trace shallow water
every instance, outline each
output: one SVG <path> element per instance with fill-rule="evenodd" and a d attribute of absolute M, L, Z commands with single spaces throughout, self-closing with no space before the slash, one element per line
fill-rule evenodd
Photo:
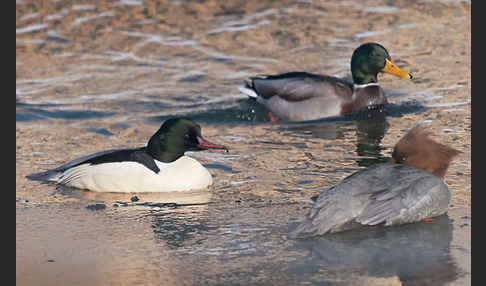
<path fill-rule="evenodd" d="M 17 248 L 16 276 L 18 285 L 44 284 L 147 285 L 466 285 L 470 284 L 471 125 L 470 26 L 470 1 L 362 1 L 168 1 L 164 3 L 133 1 L 17 1 L 16 10 L 16 194 Z M 450 214 L 427 223 L 298 241 L 286 239 L 286 233 L 305 215 L 312 204 L 311 197 L 330 187 L 355 171 L 374 163 L 386 161 L 398 139 L 416 123 L 427 123 L 435 139 L 463 152 L 453 162 L 445 178 L 453 194 Z M 212 141 L 229 146 L 230 153 L 212 151 L 188 153 L 203 163 L 215 177 L 210 190 L 183 194 L 136 194 L 138 201 L 130 201 L 134 194 L 99 194 L 26 180 L 26 175 L 55 167 L 80 156 L 107 149 L 138 147 L 143 145 L 164 120 L 175 115 L 189 116 L 202 125 L 203 135 Z M 384 110 L 305 122 L 270 123 L 265 108 L 250 100 L 236 89 L 250 76 L 298 70 L 328 74 L 350 79 L 349 60 L 354 48 L 367 41 L 376 41 L 386 47 L 397 64 L 414 75 L 414 80 L 409 81 L 386 75 L 378 76 L 391 104 Z"/>

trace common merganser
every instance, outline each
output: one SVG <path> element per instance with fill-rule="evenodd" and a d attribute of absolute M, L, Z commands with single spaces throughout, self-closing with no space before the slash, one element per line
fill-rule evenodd
<path fill-rule="evenodd" d="M 146 147 L 131 149 L 123 149 L 103 151 L 76 159 L 55 169 L 27 176 L 29 179 L 54 182 L 62 185 L 99 192 L 154 192 L 185 191 L 205 188 L 212 184 L 212 177 L 208 170 L 196 160 L 183 154 L 187 151 L 198 151 L 210 149 L 224 149 L 228 151 L 227 147 L 212 143 L 203 138 L 200 125 L 188 118 L 179 117 L 166 120 L 159 129 L 150 139 Z"/>
<path fill-rule="evenodd" d="M 347 177 L 335 186 L 320 194 L 304 220 L 288 236 L 292 238 L 299 238 L 343 231 L 359 227 L 378 225 L 390 226 L 416 222 L 429 219 L 446 213 L 449 207 L 451 197 L 451 193 L 443 179 L 453 157 L 458 155 L 460 151 L 436 142 L 429 137 L 430 132 L 426 131 L 422 126 L 418 125 L 410 130 L 395 146 L 390 162 L 375 164 L 365 169 L 360 170 Z"/>

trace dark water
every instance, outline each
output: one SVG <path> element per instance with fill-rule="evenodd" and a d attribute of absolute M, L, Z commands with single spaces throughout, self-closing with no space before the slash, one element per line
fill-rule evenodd
<path fill-rule="evenodd" d="M 16 276 L 18 285 L 46 284 L 137 285 L 446 285 L 470 285 L 470 242 L 457 240 L 463 233 L 470 234 L 470 219 L 459 217 L 459 210 L 470 210 L 471 192 L 470 138 L 471 134 L 470 102 L 470 1 L 267 1 L 16 1 L 16 99 L 17 163 L 16 216 L 17 246 Z M 311 198 L 363 167 L 388 160 L 393 146 L 406 131 L 420 122 L 427 124 L 438 140 L 464 152 L 452 163 L 445 180 L 454 194 L 450 213 L 433 221 L 389 229 L 376 228 L 305 240 L 289 240 L 286 235 L 305 215 L 312 204 Z M 214 184 L 209 190 L 185 194 L 137 194 L 138 201 L 132 201 L 133 194 L 99 194 L 29 181 L 24 176 L 58 166 L 80 156 L 108 149 L 142 146 L 163 121 L 176 115 L 190 117 L 201 124 L 204 137 L 230 147 L 230 152 L 192 152 L 188 153 L 212 172 Z M 379 75 L 379 82 L 388 97 L 389 104 L 384 108 L 307 122 L 270 122 L 266 108 L 238 92 L 237 87 L 251 76 L 293 71 L 322 73 L 350 79 L 349 61 L 354 48 L 367 41 L 376 41 L 386 46 L 396 64 L 415 75 L 412 82 L 385 75 Z"/>
<path fill-rule="evenodd" d="M 390 277 L 396 275 L 404 285 L 418 285 L 428 283 L 433 280 L 432 284 L 441 285 L 449 281 L 456 279 L 458 270 L 448 252 L 452 238 L 452 223 L 446 215 L 437 218 L 431 223 L 421 223 L 388 229 L 384 228 L 373 228 L 357 232 L 346 232 L 318 238 L 299 241 L 291 248 L 298 250 L 308 250 L 308 255 L 301 265 L 297 264 L 295 266 L 305 272 L 311 273 L 319 269 L 325 269 L 330 272 L 339 269 L 354 270 L 362 275 L 377 277 Z"/>

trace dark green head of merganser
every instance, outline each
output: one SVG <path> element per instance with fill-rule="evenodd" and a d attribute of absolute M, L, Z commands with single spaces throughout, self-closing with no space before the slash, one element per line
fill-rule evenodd
<path fill-rule="evenodd" d="M 201 129 L 200 125 L 196 123 L 189 118 L 183 117 L 178 117 L 166 120 L 157 132 L 151 137 L 147 146 L 146 150 L 153 158 L 166 163 L 175 161 L 187 151 L 198 151 L 210 149 L 225 149 L 228 153 L 228 149 L 226 146 L 212 143 L 206 140 L 201 134 Z"/>
<path fill-rule="evenodd" d="M 402 78 L 412 79 L 412 75 L 405 71 L 400 69 L 397 65 L 393 63 L 390 56 L 385 48 L 379 44 L 375 43 L 365 43 L 358 47 L 353 53 L 351 60 L 351 70 L 354 84 L 360 85 L 372 83 L 377 83 L 377 75 L 379 72 L 383 72 L 392 74 Z"/>

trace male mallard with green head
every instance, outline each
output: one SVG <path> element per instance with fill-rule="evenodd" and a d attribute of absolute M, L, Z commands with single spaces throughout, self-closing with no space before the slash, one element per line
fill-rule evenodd
<path fill-rule="evenodd" d="M 353 53 L 351 60 L 351 71 L 353 79 L 353 84 L 339 78 L 327 75 L 320 75 L 303 72 L 292 72 L 262 77 L 252 77 L 250 82 L 245 82 L 245 86 L 238 89 L 267 107 L 271 113 L 270 117 L 273 122 L 276 118 L 286 121 L 305 121 L 346 114 L 352 112 L 385 105 L 387 101 L 385 94 L 377 82 L 377 76 L 379 72 L 389 73 L 402 78 L 412 79 L 412 75 L 406 72 L 393 63 L 390 56 L 384 47 L 376 43 L 365 43 L 358 47 Z"/>

